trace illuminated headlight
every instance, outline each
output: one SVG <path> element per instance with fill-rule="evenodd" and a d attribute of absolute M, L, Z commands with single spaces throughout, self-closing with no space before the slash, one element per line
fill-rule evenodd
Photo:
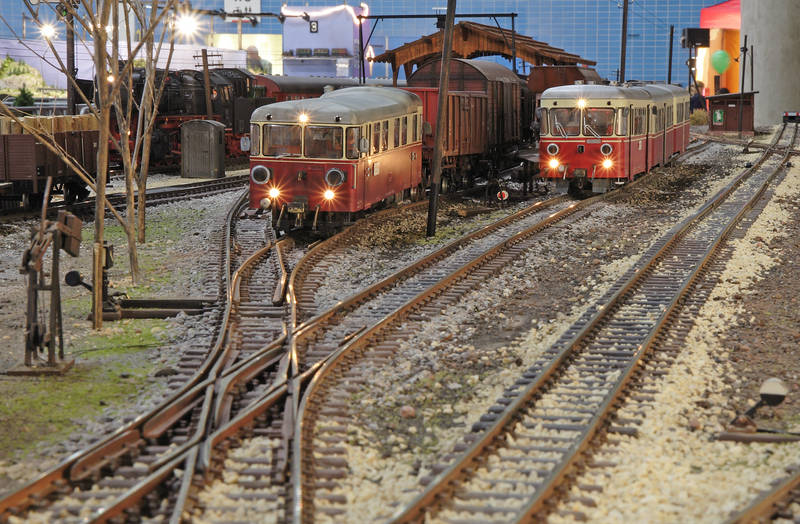
<path fill-rule="evenodd" d="M 336 168 L 332 168 L 327 171 L 324 177 L 325 182 L 331 187 L 337 187 L 344 183 L 346 179 L 345 173 L 340 169 Z"/>
<path fill-rule="evenodd" d="M 270 198 L 275 199 L 280 195 L 280 191 L 277 187 L 273 187 L 269 189 L 268 193 Z"/>
<path fill-rule="evenodd" d="M 559 150 L 559 146 L 554 143 L 552 143 L 547 146 L 546 150 L 548 154 L 553 155 L 553 156 L 558 154 Z"/>
<path fill-rule="evenodd" d="M 270 199 L 268 198 L 262 198 L 259 203 L 261 209 L 266 210 L 270 208 L 272 203 Z"/>
<path fill-rule="evenodd" d="M 559 167 L 560 163 L 559 162 L 556 158 L 551 158 L 548 163 L 548 164 L 551 169 L 555 169 Z"/>
<path fill-rule="evenodd" d="M 611 144 L 605 143 L 601 145 L 600 150 L 602 154 L 607 156 L 611 154 L 613 150 L 613 148 Z"/>
<path fill-rule="evenodd" d="M 334 191 L 333 191 L 329 189 L 324 192 L 323 196 L 325 200 L 329 201 L 334 199 L 335 195 Z"/>
<path fill-rule="evenodd" d="M 260 185 L 264 184 L 270 180 L 271 176 L 271 171 L 264 166 L 259 165 L 252 168 L 251 173 L 251 180 L 255 183 Z"/>
<path fill-rule="evenodd" d="M 602 167 L 606 169 L 610 169 L 613 165 L 613 163 L 611 159 L 607 158 L 602 161 Z"/>

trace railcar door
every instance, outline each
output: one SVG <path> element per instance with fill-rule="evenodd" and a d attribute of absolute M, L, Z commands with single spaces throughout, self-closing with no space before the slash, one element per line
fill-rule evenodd
<path fill-rule="evenodd" d="M 382 142 L 381 121 L 374 122 L 369 125 L 370 133 L 370 137 L 369 160 L 365 178 L 364 191 L 364 208 L 366 209 L 383 199 L 383 185 L 382 181 L 385 177 L 382 173 L 381 167 L 383 156 L 381 153 L 384 148 Z"/>

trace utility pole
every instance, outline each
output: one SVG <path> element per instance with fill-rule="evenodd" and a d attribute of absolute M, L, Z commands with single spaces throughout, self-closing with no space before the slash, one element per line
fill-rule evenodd
<path fill-rule="evenodd" d="M 73 22 L 74 18 L 71 8 L 67 6 L 67 12 L 65 17 L 66 29 L 66 65 L 68 78 L 67 79 L 67 114 L 72 115 L 76 115 L 76 96 L 74 83 L 77 72 L 75 65 L 75 42 Z"/>
<path fill-rule="evenodd" d="M 740 71 L 741 81 L 741 86 L 739 96 L 738 119 L 738 137 L 742 138 L 743 121 L 742 123 L 743 115 L 743 94 L 745 86 L 747 55 L 748 50 L 747 41 L 748 35 L 744 34 L 744 43 L 740 49 L 741 55 Z"/>
<path fill-rule="evenodd" d="M 204 90 L 206 107 L 207 120 L 213 120 L 213 109 L 211 97 L 210 77 L 209 70 L 207 49 L 203 48 L 201 51 L 204 83 Z"/>
<path fill-rule="evenodd" d="M 671 84 L 673 53 L 674 28 L 674 25 L 670 25 L 669 47 L 668 68 L 668 73 L 667 84 Z"/>
<path fill-rule="evenodd" d="M 628 9 L 629 0 L 624 0 L 623 7 L 622 32 L 621 41 L 620 75 L 620 83 L 625 83 L 626 46 L 627 40 L 627 31 Z"/>
<path fill-rule="evenodd" d="M 435 140 L 430 187 L 428 215 L 426 236 L 430 237 L 436 234 L 436 223 L 441 176 L 442 154 L 446 113 L 447 113 L 447 99 L 449 84 L 449 64 L 452 45 L 453 30 L 456 6 L 456 0 L 448 0 L 445 22 L 439 87 L 438 100 L 438 109 L 435 133 Z"/>

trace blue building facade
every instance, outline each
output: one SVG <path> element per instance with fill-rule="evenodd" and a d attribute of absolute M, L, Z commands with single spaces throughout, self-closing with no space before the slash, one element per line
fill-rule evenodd
<path fill-rule="evenodd" d="M 458 0 L 457 13 L 518 13 L 514 29 L 532 38 L 598 62 L 596 67 L 600 75 L 611 80 L 617 80 L 619 67 L 623 0 Z M 630 0 L 629 5 L 626 71 L 626 78 L 653 81 L 667 81 L 670 24 L 674 26 L 672 70 L 672 81 L 686 84 L 688 77 L 686 62 L 688 51 L 680 47 L 681 30 L 686 27 L 699 27 L 700 9 L 717 3 L 721 0 Z M 376 22 L 370 43 L 376 55 L 436 31 L 434 18 L 408 20 L 385 20 Z M 367 4 L 371 15 L 418 14 L 444 14 L 446 2 L 421 4 L 416 0 L 368 0 Z M 24 6 L 20 0 L 0 0 L 0 12 L 6 23 L 0 22 L 0 37 L 12 37 L 12 30 L 18 35 L 22 34 Z M 241 24 L 242 34 L 283 34 L 283 26 L 277 17 L 263 16 L 257 25 Z M 201 22 L 200 41 L 205 41 L 201 32 L 237 34 L 239 25 L 216 18 L 212 22 L 206 16 Z M 196 9 L 224 9 L 224 0 L 194 0 L 191 5 Z M 289 2 L 289 6 L 300 9 L 304 6 L 319 7 L 336 5 L 329 0 L 303 0 L 302 4 Z M 271 0 L 261 0 L 261 12 L 281 13 L 281 4 Z M 374 64 L 370 76 L 391 76 L 391 71 L 384 64 Z M 511 28 L 510 18 L 498 18 L 496 22 L 505 28 Z M 471 20 L 489 25 L 496 25 L 492 18 L 477 18 Z M 32 38 L 31 21 L 27 20 L 28 37 Z M 523 71 L 520 63 L 517 70 Z"/>

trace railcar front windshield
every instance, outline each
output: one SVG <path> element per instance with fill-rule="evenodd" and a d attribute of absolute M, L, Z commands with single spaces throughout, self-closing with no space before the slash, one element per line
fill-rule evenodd
<path fill-rule="evenodd" d="M 301 153 L 301 126 L 288 124 L 268 124 L 263 126 L 263 155 L 269 157 L 299 157 Z"/>
<path fill-rule="evenodd" d="M 341 158 L 343 154 L 343 131 L 341 127 L 319 126 L 306 126 L 304 130 L 304 153 L 307 158 Z"/>
<path fill-rule="evenodd" d="M 614 118 L 615 110 L 612 108 L 588 108 L 585 110 L 584 123 L 583 135 L 587 136 L 612 136 L 614 129 Z"/>
<path fill-rule="evenodd" d="M 578 108 L 552 108 L 550 111 L 550 117 L 552 134 L 558 136 L 577 136 L 580 132 L 580 122 L 581 110 Z"/>

